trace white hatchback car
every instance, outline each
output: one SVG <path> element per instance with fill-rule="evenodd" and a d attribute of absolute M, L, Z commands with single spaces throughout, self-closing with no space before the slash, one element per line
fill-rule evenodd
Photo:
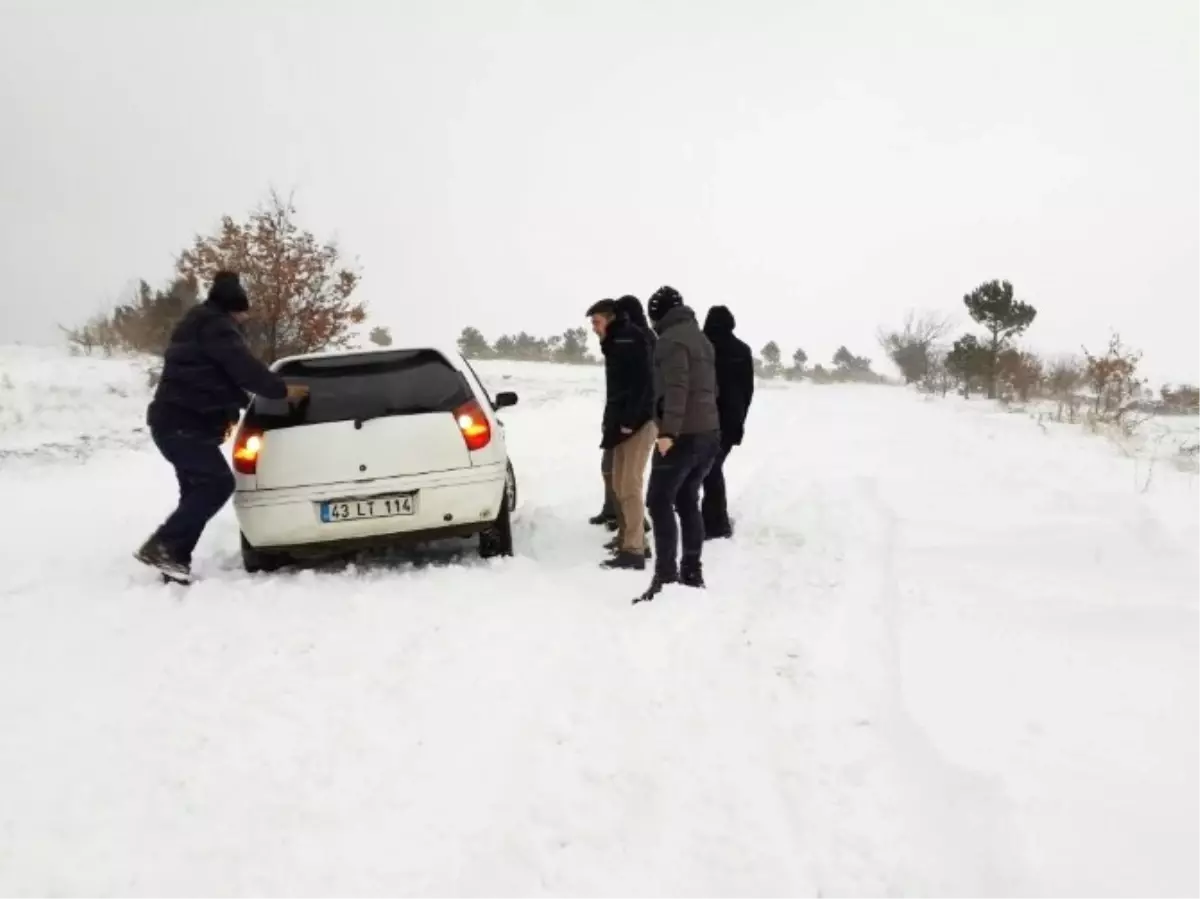
<path fill-rule="evenodd" d="M 297 558 L 343 553 L 373 546 L 478 535 L 480 553 L 486 557 L 512 554 L 511 515 L 516 505 L 516 483 L 497 410 L 517 404 L 516 393 L 498 393 L 493 401 L 469 365 L 457 352 L 430 348 L 311 354 L 280 359 L 271 367 L 289 382 L 308 385 L 309 396 L 296 405 L 255 397 L 243 417 L 232 449 L 236 484 L 234 505 L 242 536 L 242 555 L 246 571 L 273 570 Z"/>

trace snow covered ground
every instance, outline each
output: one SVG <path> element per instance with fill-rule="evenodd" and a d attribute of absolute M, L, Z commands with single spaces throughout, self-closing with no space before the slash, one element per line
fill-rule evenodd
<path fill-rule="evenodd" d="M 1193 895 L 1200 891 L 1197 476 L 1165 465 L 1144 485 L 1140 464 L 1078 427 L 1047 427 L 978 402 L 926 399 L 895 388 L 764 384 L 743 446 L 729 462 L 737 540 L 710 549 L 707 594 L 672 592 L 636 609 L 628 604 L 644 576 L 597 570 L 603 536 L 584 522 L 599 502 L 597 427 L 601 371 L 500 363 L 480 366 L 492 389 L 518 389 L 522 404 L 504 415 L 524 498 L 514 559 L 248 576 L 239 571 L 235 521 L 227 509 L 204 537 L 192 590 L 159 586 L 129 555 L 170 506 L 174 480 L 139 428 L 148 387 L 138 362 L 71 359 L 54 351 L 0 348 L 0 537 L 0 894 L 693 895 Z"/>

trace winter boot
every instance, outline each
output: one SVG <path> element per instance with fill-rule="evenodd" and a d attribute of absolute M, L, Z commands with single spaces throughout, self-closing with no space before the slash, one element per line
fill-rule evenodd
<path fill-rule="evenodd" d="M 588 523 L 595 526 L 608 526 L 613 525 L 610 529 L 615 529 L 616 520 L 615 515 L 607 510 L 602 510 L 600 513 L 588 519 Z"/>
<path fill-rule="evenodd" d="M 190 583 L 191 577 L 189 566 L 175 559 L 167 548 L 155 537 L 151 537 L 134 554 L 134 558 L 143 564 L 155 569 L 161 573 L 165 579 L 184 584 Z"/>
<path fill-rule="evenodd" d="M 702 564 L 699 559 L 690 559 L 686 557 L 681 561 L 680 570 L 680 583 L 684 586 L 699 589 L 703 589 L 706 587 L 703 576 Z"/>
<path fill-rule="evenodd" d="M 672 584 L 677 583 L 679 579 L 677 575 L 673 573 L 656 572 L 648 588 L 640 595 L 632 600 L 633 604 L 651 601 L 660 593 L 665 586 Z"/>
<path fill-rule="evenodd" d="M 636 553 L 624 551 L 619 551 L 613 557 L 601 563 L 601 567 L 610 570 L 644 570 L 646 560 L 644 555 L 640 555 Z"/>
<path fill-rule="evenodd" d="M 620 551 L 620 546 L 618 538 L 614 538 L 604 544 L 604 549 L 615 554 Z M 650 543 L 648 540 L 644 542 L 644 559 L 653 559 L 653 551 Z"/>

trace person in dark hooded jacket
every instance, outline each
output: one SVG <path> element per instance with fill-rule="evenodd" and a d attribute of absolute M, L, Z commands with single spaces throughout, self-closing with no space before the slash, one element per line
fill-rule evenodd
<path fill-rule="evenodd" d="M 641 303 L 634 295 L 624 295 L 615 302 L 618 313 L 622 314 L 645 335 L 652 350 L 657 340 L 657 335 L 651 326 Z"/>
<path fill-rule="evenodd" d="M 613 488 L 613 448 L 607 448 L 602 451 L 601 471 L 604 488 L 604 499 L 601 511 L 588 520 L 590 524 L 607 526 L 611 530 L 619 530 L 618 506 Z M 616 314 L 634 327 L 647 341 L 652 355 L 657 336 L 648 321 L 640 300 L 632 295 L 624 295 L 614 302 Z M 608 544 L 610 549 L 615 549 L 620 543 L 619 536 Z M 649 521 L 645 521 L 645 530 L 649 530 Z"/>
<path fill-rule="evenodd" d="M 612 454 L 610 485 L 614 494 L 618 526 L 616 539 L 608 546 L 616 554 L 603 565 L 609 568 L 645 568 L 644 476 L 655 434 L 652 418 L 654 392 L 651 365 L 651 352 L 647 336 L 613 300 L 601 300 L 587 311 L 594 330 L 599 337 L 605 361 L 606 399 L 602 425 L 602 448 Z"/>
<path fill-rule="evenodd" d="M 655 571 L 649 588 L 633 601 L 638 602 L 652 599 L 668 584 L 679 583 L 690 588 L 703 588 L 702 554 L 704 535 L 700 504 L 700 487 L 720 449 L 717 391 L 713 348 L 702 332 L 693 310 L 685 305 L 679 291 L 665 285 L 654 293 L 648 304 L 649 317 L 658 335 L 653 354 L 655 395 L 654 408 L 658 434 L 652 460 L 647 502 L 654 527 Z"/>
<path fill-rule="evenodd" d="M 718 394 L 717 400 L 721 433 L 721 450 L 704 482 L 702 509 L 706 540 L 732 537 L 732 525 L 728 516 L 724 464 L 733 447 L 740 445 L 743 439 L 745 423 L 754 393 L 754 366 L 752 350 L 734 335 L 735 318 L 726 306 L 714 306 L 708 311 L 703 330 L 714 349 Z"/>
<path fill-rule="evenodd" d="M 236 272 L 217 272 L 205 301 L 191 309 L 173 330 L 155 395 L 147 410 L 147 423 L 158 450 L 175 469 L 180 493 L 177 508 L 134 555 L 136 559 L 176 581 L 189 581 L 192 553 L 206 525 L 234 492 L 234 479 L 221 451 L 221 444 L 253 393 L 272 399 L 300 399 L 308 393 L 304 385 L 289 385 L 249 352 L 237 324 L 248 316 L 249 300 Z"/>

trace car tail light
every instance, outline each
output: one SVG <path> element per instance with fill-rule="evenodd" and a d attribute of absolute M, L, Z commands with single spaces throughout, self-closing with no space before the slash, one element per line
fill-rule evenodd
<path fill-rule="evenodd" d="M 233 451 L 233 466 L 236 472 L 246 475 L 256 474 L 257 464 L 263 441 L 263 435 L 261 431 L 253 428 L 249 429 L 242 427 L 237 435 Z"/>
<path fill-rule="evenodd" d="M 457 408 L 454 413 L 456 421 L 469 450 L 474 451 L 481 450 L 489 444 L 491 437 L 491 429 L 490 424 L 483 410 L 477 401 L 472 400 Z"/>

